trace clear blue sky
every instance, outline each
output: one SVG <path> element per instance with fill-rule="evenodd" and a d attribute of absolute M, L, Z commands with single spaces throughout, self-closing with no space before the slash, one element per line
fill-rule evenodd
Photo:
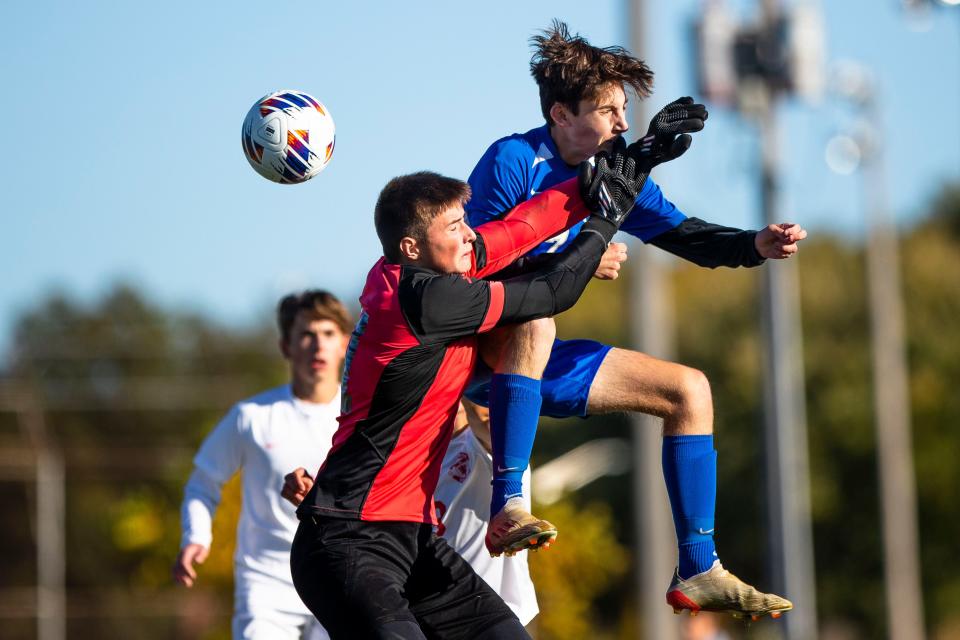
<path fill-rule="evenodd" d="M 380 187 L 393 175 L 426 168 L 465 178 L 486 147 L 496 138 L 541 124 L 535 87 L 528 74 L 528 37 L 557 16 L 598 45 L 626 44 L 625 1 L 397 2 L 77 2 L 34 0 L 3 5 L 0 40 L 7 145 L 0 161 L 0 355 L 8 348 L 13 320 L 54 288 L 91 301 L 117 281 L 132 282 L 167 307 L 195 310 L 237 326 L 263 319 L 279 295 L 297 286 L 325 286 L 354 301 L 367 270 L 379 254 L 370 212 Z M 960 179 L 960 9 L 935 11 L 925 31 L 906 18 L 898 0 L 823 2 L 830 59 L 856 59 L 875 68 L 881 85 L 892 207 L 902 222 L 919 212 L 940 183 Z M 261 95 L 277 88 L 297 88 L 313 94 L 329 106 L 337 123 L 337 147 L 330 167 L 305 185 L 281 186 L 265 181 L 249 168 L 240 149 L 240 124 L 251 103 Z M 713 108 L 708 125 L 684 160 L 656 174 L 667 195 L 690 215 L 738 226 L 758 225 L 753 130 L 731 114 Z M 818 107 L 784 106 L 784 204 L 791 218 L 818 232 L 835 231 L 859 238 L 859 179 L 831 174 L 823 161 L 825 142 L 850 120 L 849 110 L 830 100 Z M 649 3 L 647 59 L 657 73 L 653 107 L 695 91 L 689 27 L 700 0 Z M 755 2 L 730 2 L 745 17 Z"/>

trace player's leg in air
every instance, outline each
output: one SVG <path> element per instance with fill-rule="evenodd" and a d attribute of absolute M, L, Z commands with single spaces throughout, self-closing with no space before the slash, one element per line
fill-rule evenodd
<path fill-rule="evenodd" d="M 701 371 L 634 351 L 613 348 L 607 353 L 590 387 L 587 414 L 639 412 L 663 418 L 662 467 L 672 510 L 679 549 L 678 567 L 667 593 L 667 601 L 678 612 L 683 609 L 717 611 L 756 616 L 770 614 L 775 617 L 792 608 L 792 604 L 780 596 L 760 592 L 724 569 L 719 560 L 714 544 L 716 488 L 716 453 L 713 441 L 713 404 L 709 381 Z"/>
<path fill-rule="evenodd" d="M 738 616 L 771 614 L 776 617 L 793 607 L 789 601 L 776 595 L 759 592 L 724 569 L 719 561 L 714 542 L 714 520 L 716 496 L 716 452 L 713 447 L 713 405 L 709 382 L 704 374 L 696 369 L 629 350 L 613 348 L 591 340 L 556 340 L 540 383 L 542 399 L 541 414 L 557 418 L 624 412 L 637 412 L 662 417 L 663 423 L 662 466 L 678 540 L 678 567 L 667 594 L 667 602 L 677 610 L 728 612 Z M 538 349 L 536 345 L 523 345 L 522 340 L 550 334 L 542 325 L 536 332 L 523 330 L 522 325 L 514 328 L 510 350 L 522 352 Z M 468 392 L 468 398 L 482 404 L 488 387 L 479 382 L 485 377 L 478 371 L 477 381 Z M 525 422 L 512 422 L 507 430 L 522 428 Z M 491 430 L 494 434 L 494 405 L 491 400 Z M 524 461 L 514 459 L 512 464 L 524 467 Z M 488 398 L 494 398 L 490 385 Z"/>
<path fill-rule="evenodd" d="M 555 322 L 547 318 L 495 330 L 482 341 L 482 358 L 494 365 L 489 385 L 490 431 L 493 461 L 493 473 L 490 517 L 485 540 L 487 549 L 493 556 L 512 555 L 521 550 L 548 547 L 558 532 L 553 525 L 530 514 L 524 505 L 522 482 L 523 475 L 528 466 L 541 410 L 541 377 L 548 361 L 555 336 Z"/>

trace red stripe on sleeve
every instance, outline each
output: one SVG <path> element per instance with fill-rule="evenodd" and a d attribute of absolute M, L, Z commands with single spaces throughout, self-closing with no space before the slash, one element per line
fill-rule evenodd
<path fill-rule="evenodd" d="M 590 211 L 580 198 L 577 179 L 573 178 L 548 189 L 515 207 L 501 219 L 492 220 L 477 227 L 475 231 L 483 236 L 487 262 L 482 268 L 473 267 L 468 275 L 480 277 L 499 271 L 542 242 L 567 229 L 590 215 Z"/>
<path fill-rule="evenodd" d="M 489 283 L 490 299 L 487 312 L 481 325 L 478 332 L 482 333 L 491 330 L 496 324 L 502 315 L 504 304 L 504 286 L 502 282 L 495 281 Z"/>

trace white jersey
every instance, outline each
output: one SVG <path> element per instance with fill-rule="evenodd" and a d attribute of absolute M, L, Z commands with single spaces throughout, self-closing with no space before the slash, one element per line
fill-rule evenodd
<path fill-rule="evenodd" d="M 312 475 L 320 467 L 330 449 L 340 410 L 340 393 L 327 404 L 308 403 L 293 397 L 289 384 L 263 392 L 235 405 L 206 438 L 194 459 L 195 470 L 187 483 L 181 512 L 182 532 L 181 548 L 193 542 L 209 548 L 212 542 L 211 521 L 220 499 L 222 486 L 238 469 L 242 469 L 242 507 L 237 529 L 235 564 L 236 612 L 258 610 L 309 614 L 293 587 L 289 563 L 290 549 L 298 524 L 294 506 L 280 496 L 285 475 L 297 467 L 305 467 Z"/>
<path fill-rule="evenodd" d="M 440 477 L 434 496 L 440 527 L 438 531 L 473 568 L 504 600 L 525 626 L 539 613 L 534 587 L 530 578 L 526 550 L 511 557 L 491 558 L 484 544 L 491 498 L 492 459 L 468 428 L 451 441 L 442 464 Z M 530 468 L 523 475 L 523 490 L 526 509 L 530 510 Z"/>

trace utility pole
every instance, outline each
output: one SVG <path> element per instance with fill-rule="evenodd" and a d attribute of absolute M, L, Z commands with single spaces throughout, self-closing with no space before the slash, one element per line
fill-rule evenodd
<path fill-rule="evenodd" d="M 638 631 L 639 637 L 649 640 L 668 640 L 679 637 L 681 625 L 663 599 L 675 566 L 676 540 L 661 468 L 661 443 L 662 419 L 634 412 L 631 416 L 633 440 L 633 486 L 636 541 L 635 555 Z M 660 358 L 668 358 L 672 355 L 663 267 L 646 247 L 642 247 L 633 258 L 630 282 L 630 343 L 639 351 Z M 639 58 L 646 59 L 646 41 L 645 32 L 646 2 L 642 0 L 629 1 L 630 51 Z M 632 127 L 636 131 L 646 131 L 649 115 L 639 100 L 634 102 L 631 113 Z"/>
<path fill-rule="evenodd" d="M 636 568 L 638 601 L 636 609 L 640 618 L 640 637 L 652 640 L 679 638 L 680 622 L 663 600 L 676 563 L 677 543 L 661 468 L 662 420 L 650 415 L 635 413 L 631 415 L 633 440 L 633 485 L 637 564 Z M 631 318 L 631 342 L 641 352 L 661 358 L 670 357 L 670 343 L 666 310 L 663 303 L 665 286 L 663 268 L 645 247 L 635 258 L 630 282 Z"/>
<path fill-rule="evenodd" d="M 887 623 L 887 637 L 896 640 L 924 640 L 923 596 L 920 576 L 916 489 L 911 437 L 908 365 L 906 355 L 900 264 L 896 229 L 888 208 L 882 134 L 876 89 L 867 69 L 856 63 L 848 63 L 839 67 L 837 88 L 840 94 L 854 103 L 865 120 L 857 143 L 862 157 L 862 183 L 867 231 L 866 255 L 871 337 L 874 418 L 877 437 L 878 471 L 882 515 Z"/>
<path fill-rule="evenodd" d="M 773 590 L 793 600 L 795 609 L 784 617 L 786 634 L 792 640 L 811 640 L 817 636 L 816 610 L 803 373 L 799 301 L 799 281 L 795 262 L 787 260 L 764 265 L 762 277 L 762 323 L 764 342 L 764 430 L 769 566 Z M 757 123 L 760 144 L 760 205 L 765 225 L 782 222 L 779 199 L 780 143 L 776 112 L 779 100 L 784 94 L 816 94 L 821 80 L 818 66 L 822 45 L 818 17 L 810 5 L 798 4 L 789 19 L 781 11 L 778 0 L 760 0 L 761 15 L 758 24 L 737 27 L 717 0 L 706 4 L 699 30 L 701 88 L 709 99 L 730 103 L 735 100 L 738 110 Z"/>
<path fill-rule="evenodd" d="M 64 517 L 65 507 L 64 503 L 65 483 L 63 459 L 46 432 L 43 413 L 32 392 L 21 396 L 17 413 L 21 428 L 25 433 L 35 452 L 35 518 L 37 579 L 36 598 L 37 640 L 63 640 L 66 636 L 65 554 Z"/>
<path fill-rule="evenodd" d="M 785 617 L 788 637 L 797 640 L 811 640 L 817 636 L 812 534 L 810 510 L 807 440 L 799 301 L 799 279 L 795 262 L 789 260 L 765 265 L 762 277 L 762 325 L 764 341 L 764 407 L 765 423 L 764 440 L 767 501 L 769 567 L 774 591 L 788 595 L 796 608 Z M 778 196 L 779 152 L 778 131 L 772 108 L 758 117 L 763 159 L 761 198 L 765 225 L 780 222 Z"/>
<path fill-rule="evenodd" d="M 900 291 L 899 259 L 895 231 L 886 206 L 881 161 L 876 154 L 868 159 L 864 170 L 868 196 L 874 200 L 868 207 L 868 243 L 866 248 L 871 324 L 874 406 L 878 445 L 878 464 L 883 520 L 884 564 L 889 638 L 899 640 L 923 640 L 925 636 L 919 563 L 916 487 L 912 450 L 907 369 L 904 336 L 904 316 Z"/>

